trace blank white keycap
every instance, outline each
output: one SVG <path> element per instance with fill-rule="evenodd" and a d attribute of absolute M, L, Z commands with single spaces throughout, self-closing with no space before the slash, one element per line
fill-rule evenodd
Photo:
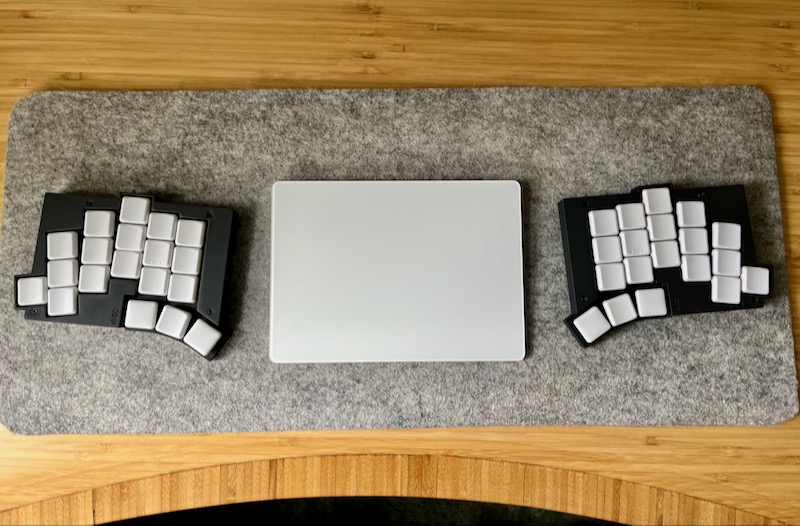
<path fill-rule="evenodd" d="M 202 248 L 204 243 L 205 229 L 206 226 L 204 221 L 190 220 L 182 219 L 178 221 L 175 242 L 175 244 L 179 246 L 185 246 L 198 248 Z"/>
<path fill-rule="evenodd" d="M 621 262 L 623 257 L 619 236 L 606 236 L 592 239 L 592 249 L 594 262 L 598 264 L 616 262 Z"/>
<path fill-rule="evenodd" d="M 85 265 L 110 265 L 112 260 L 113 248 L 113 242 L 112 238 L 95 237 L 91 238 L 84 238 L 81 253 L 81 263 Z"/>
<path fill-rule="evenodd" d="M 110 273 L 110 267 L 102 265 L 81 265 L 80 270 L 78 287 L 79 293 L 107 293 Z"/>
<path fill-rule="evenodd" d="M 590 229 L 590 233 L 594 237 L 617 235 L 619 231 L 616 211 L 612 209 L 608 209 L 604 210 L 593 210 L 588 213 Z"/>
<path fill-rule="evenodd" d="M 119 251 L 115 251 L 113 257 L 111 269 L 111 276 L 115 278 L 134 279 L 139 279 L 141 268 L 142 252 Z"/>
<path fill-rule="evenodd" d="M 737 250 L 741 250 L 741 225 L 733 223 L 714 222 L 712 225 L 712 247 L 722 249 Z"/>
<path fill-rule="evenodd" d="M 45 277 L 26 277 L 17 280 L 17 304 L 20 306 L 41 305 L 47 303 L 47 283 Z"/>
<path fill-rule="evenodd" d="M 647 216 L 647 229 L 651 241 L 658 241 L 673 240 L 677 238 L 677 229 L 676 231 L 674 216 L 671 214 L 664 214 L 660 215 Z"/>
<path fill-rule="evenodd" d="M 596 280 L 599 291 L 623 290 L 626 286 L 625 273 L 624 267 L 622 263 L 609 263 L 609 264 L 595 265 Z"/>
<path fill-rule="evenodd" d="M 184 336 L 191 321 L 191 314 L 170 305 L 166 305 L 161 312 L 155 327 L 156 331 L 176 339 L 181 340 Z"/>
<path fill-rule="evenodd" d="M 612 326 L 616 327 L 633 320 L 637 318 L 637 312 L 632 299 L 629 294 L 625 293 L 613 298 L 603 301 L 602 305 L 606 315 Z"/>
<path fill-rule="evenodd" d="M 167 213 L 151 212 L 149 216 L 147 231 L 147 239 L 156 239 L 169 241 L 173 241 L 175 237 L 178 219 L 176 215 Z"/>
<path fill-rule="evenodd" d="M 83 237 L 112 237 L 114 233 L 115 219 L 115 213 L 112 211 L 95 210 L 85 212 L 83 232 Z"/>
<path fill-rule="evenodd" d="M 589 344 L 595 341 L 601 336 L 610 330 L 611 326 L 609 322 L 602 313 L 598 307 L 594 306 L 574 319 L 573 324 L 585 341 Z"/>
<path fill-rule="evenodd" d="M 657 269 L 679 267 L 681 263 L 681 258 L 679 250 L 678 242 L 674 240 L 668 241 L 660 241 L 651 243 L 651 255 L 653 267 Z"/>
<path fill-rule="evenodd" d="M 650 243 L 647 230 L 642 229 L 637 230 L 628 230 L 620 232 L 619 237 L 621 241 L 622 251 L 624 257 L 631 257 L 636 256 L 649 255 L 650 251 Z"/>
<path fill-rule="evenodd" d="M 625 269 L 626 280 L 628 284 L 634 285 L 637 284 L 651 283 L 654 281 L 653 266 L 650 256 L 638 256 L 640 257 L 625 258 L 623 262 Z"/>
<path fill-rule="evenodd" d="M 198 319 L 192 326 L 183 338 L 184 342 L 196 351 L 203 356 L 207 356 L 211 352 L 222 336 L 221 332 L 202 319 Z"/>
<path fill-rule="evenodd" d="M 681 252 L 684 254 L 708 254 L 709 252 L 708 237 L 707 230 L 703 228 L 680 228 L 678 238 Z"/>
<path fill-rule="evenodd" d="M 155 327 L 158 315 L 158 303 L 154 301 L 138 300 L 129 300 L 127 304 L 124 323 L 125 327 L 130 329 L 153 330 Z"/>
<path fill-rule="evenodd" d="M 705 204 L 701 201 L 681 201 L 676 204 L 676 209 L 678 224 L 679 227 L 706 227 Z"/>
<path fill-rule="evenodd" d="M 170 277 L 170 273 L 168 269 L 153 267 L 142 267 L 138 289 L 139 294 L 158 296 L 166 296 Z"/>
<path fill-rule="evenodd" d="M 711 280 L 711 268 L 710 257 L 707 255 L 685 255 L 681 257 L 681 274 L 684 282 L 707 282 Z"/>
<path fill-rule="evenodd" d="M 177 274 L 172 274 L 169 283 L 167 298 L 170 302 L 185 303 L 194 303 L 196 300 L 196 296 L 198 277 L 196 276 Z"/>
<path fill-rule="evenodd" d="M 739 277 L 741 273 L 741 253 L 737 250 L 733 250 L 713 249 L 711 254 L 712 264 L 712 274 L 734 277 Z"/>
<path fill-rule="evenodd" d="M 180 247 L 176 246 L 173 253 L 172 269 L 172 273 L 196 275 L 200 273 L 202 258 L 202 250 L 190 247 Z M 621 250 L 619 247 L 619 240 L 615 237 L 597 238 L 601 240 L 609 239 L 617 242 L 617 248 L 620 252 L 619 261 L 621 261 Z"/>
<path fill-rule="evenodd" d="M 75 287 L 62 287 L 48 290 L 47 312 L 48 316 L 61 316 L 74 315 L 78 313 L 78 289 Z"/>
<path fill-rule="evenodd" d="M 169 268 L 172 264 L 173 242 L 167 241 L 148 239 L 145 244 L 143 259 L 143 265 L 154 267 Z"/>
<path fill-rule="evenodd" d="M 144 226 L 131 224 L 120 224 L 117 231 L 117 236 L 115 246 L 116 250 L 138 251 L 142 251 L 144 247 L 146 230 Z"/>
<path fill-rule="evenodd" d="M 743 266 L 741 273 L 742 292 L 750 294 L 765 295 L 769 294 L 770 285 L 769 281 L 770 275 L 769 269 L 763 267 Z"/>
<path fill-rule="evenodd" d="M 638 315 L 643 318 L 646 317 L 655 317 L 666 316 L 667 310 L 665 291 L 661 288 L 654 288 L 650 289 L 642 289 L 635 291 L 635 296 Z"/>
<path fill-rule="evenodd" d="M 645 211 L 642 203 L 628 203 L 626 204 L 621 204 L 616 206 L 617 216 L 620 230 L 646 229 Z"/>
<path fill-rule="evenodd" d="M 74 287 L 78 285 L 78 259 L 70 259 L 68 260 L 59 260 L 47 262 L 47 279 L 49 288 L 68 287 Z"/>
<path fill-rule="evenodd" d="M 651 188 L 642 190 L 642 200 L 647 214 L 671 214 L 673 210 L 669 188 L 664 187 L 660 188 Z"/>
<path fill-rule="evenodd" d="M 150 209 L 150 199 L 139 197 L 126 196 L 122 198 L 120 214 L 120 222 L 125 223 L 129 223 L 142 225 L 146 225 L 148 221 Z"/>
<path fill-rule="evenodd" d="M 734 304 L 739 304 L 741 300 L 741 285 L 740 278 L 736 277 L 722 276 L 714 276 L 711 281 L 711 299 L 713 303 Z"/>
<path fill-rule="evenodd" d="M 57 233 L 49 233 L 47 236 L 47 257 L 49 260 L 72 259 L 78 257 L 78 236 L 77 232 L 59 232 Z"/>

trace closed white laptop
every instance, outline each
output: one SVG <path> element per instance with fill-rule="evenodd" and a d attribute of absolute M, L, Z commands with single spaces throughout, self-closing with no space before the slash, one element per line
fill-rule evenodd
<path fill-rule="evenodd" d="M 269 359 L 276 362 L 506 361 L 525 358 L 525 335 L 521 209 L 521 191 L 517 181 L 288 181 L 272 185 L 272 237 Z"/>

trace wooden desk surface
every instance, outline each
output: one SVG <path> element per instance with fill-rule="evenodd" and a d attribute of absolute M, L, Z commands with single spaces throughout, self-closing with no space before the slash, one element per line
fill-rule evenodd
<path fill-rule="evenodd" d="M 5 146 L 8 117 L 14 103 L 29 92 L 58 89 L 210 89 L 288 87 L 400 87 L 526 85 L 551 86 L 625 86 L 754 84 L 766 90 L 773 104 L 795 333 L 800 289 L 800 5 L 795 1 L 616 1 L 532 0 L 465 1 L 461 0 L 309 0 L 147 1 L 3 1 L 0 7 L 0 140 Z M 170 436 L 16 436 L 0 430 L 0 523 L 88 523 L 220 503 L 314 495 L 406 495 L 480 500 L 542 507 L 629 523 L 662 524 L 800 523 L 800 418 L 781 425 L 761 428 L 516 428 Z"/>

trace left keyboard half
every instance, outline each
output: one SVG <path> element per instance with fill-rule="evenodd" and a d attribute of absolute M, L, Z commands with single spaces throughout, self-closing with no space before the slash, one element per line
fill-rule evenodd
<path fill-rule="evenodd" d="M 30 320 L 116 327 L 153 332 L 181 341 L 208 360 L 213 359 L 226 341 L 230 331 L 221 325 L 235 214 L 230 208 L 180 204 L 162 201 L 150 195 L 127 194 L 111 197 L 49 193 L 44 197 L 32 270 L 27 274 L 15 276 L 15 305 Z"/>

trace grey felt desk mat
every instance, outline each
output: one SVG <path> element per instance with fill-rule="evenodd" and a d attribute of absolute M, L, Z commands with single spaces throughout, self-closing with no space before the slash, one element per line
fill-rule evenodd
<path fill-rule="evenodd" d="M 17 104 L 10 123 L 0 265 L 0 422 L 14 432 L 27 434 L 219 432 L 273 430 L 531 425 L 745 425 L 778 423 L 798 411 L 796 373 L 787 290 L 780 204 L 769 101 L 761 91 L 748 87 L 686 89 L 575 89 L 299 90 L 211 92 L 57 92 L 32 95 Z M 270 183 L 299 179 L 517 179 L 524 188 L 525 276 L 529 353 L 524 361 L 509 363 L 400 363 L 313 365 L 273 365 L 268 359 Z M 227 318 L 236 332 L 216 360 L 207 363 L 188 348 L 161 335 L 113 329 L 26 321 L 13 307 L 13 275 L 30 271 L 42 197 L 47 191 L 116 195 L 122 192 L 150 193 L 175 202 L 230 206 L 240 214 Z M 759 262 L 775 265 L 776 295 L 763 309 L 635 322 L 594 347 L 581 349 L 562 322 L 569 309 L 557 208 L 559 198 L 625 192 L 638 185 L 661 182 L 690 186 L 742 183 L 746 186 Z"/>

